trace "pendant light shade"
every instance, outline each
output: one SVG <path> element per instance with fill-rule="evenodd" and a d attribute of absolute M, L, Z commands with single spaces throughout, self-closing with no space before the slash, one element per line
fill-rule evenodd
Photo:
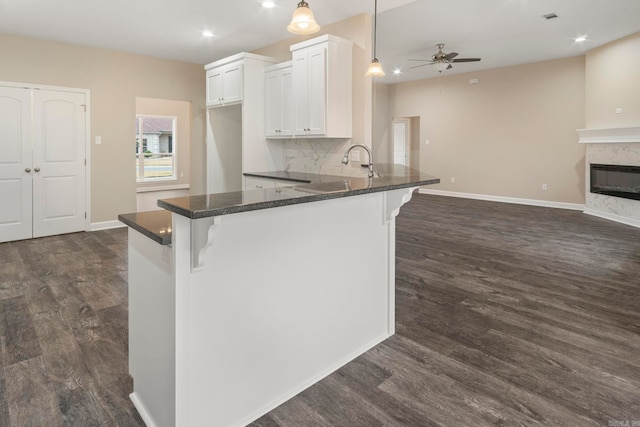
<path fill-rule="evenodd" d="M 291 21 L 287 28 L 288 31 L 295 34 L 311 34 L 317 32 L 320 27 L 315 21 L 313 13 L 309 7 L 309 5 L 305 0 L 301 0 L 298 4 Z"/>
<path fill-rule="evenodd" d="M 373 59 L 366 72 L 364 76 L 373 77 L 381 77 L 385 76 L 382 66 L 379 62 L 376 56 L 377 29 L 377 0 L 375 0 L 374 7 L 374 21 L 373 44 Z"/>
<path fill-rule="evenodd" d="M 374 58 L 370 64 L 366 73 L 365 76 L 372 77 L 381 77 L 385 76 L 385 74 L 380 63 L 379 62 L 377 58 Z"/>

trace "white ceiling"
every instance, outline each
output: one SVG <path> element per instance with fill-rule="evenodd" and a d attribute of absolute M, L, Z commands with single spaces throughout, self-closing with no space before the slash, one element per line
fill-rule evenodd
<path fill-rule="evenodd" d="M 438 76 L 429 66 L 408 71 L 409 58 L 428 58 L 436 51 L 435 43 L 445 43 L 445 52 L 458 51 L 461 57 L 482 57 L 482 62 L 456 64 L 447 74 L 479 70 L 578 55 L 592 48 L 640 30 L 640 0 L 379 0 L 378 31 L 378 57 L 387 72 L 384 82 L 405 81 Z M 298 0 L 275 0 L 276 8 L 262 9 L 260 0 L 113 0 L 109 1 L 85 0 L 0 0 L 0 33 L 20 35 L 204 64 L 241 51 L 250 51 L 290 37 L 286 27 Z M 320 25 L 333 22 L 362 13 L 373 13 L 373 0 L 307 0 Z M 585 43 L 577 44 L 572 40 L 583 33 L 590 37 Z M 540 16 L 554 12 L 560 17 L 547 22 Z M 208 29 L 214 33 L 214 38 L 204 38 L 200 32 Z M 392 71 L 396 66 L 404 71 L 395 77 Z"/>

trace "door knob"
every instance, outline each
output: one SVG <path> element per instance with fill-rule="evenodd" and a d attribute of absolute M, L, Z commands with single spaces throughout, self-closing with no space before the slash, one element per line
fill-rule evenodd
<path fill-rule="evenodd" d="M 40 168 L 39 167 L 35 167 L 37 168 L 34 168 L 35 173 L 36 172 L 40 172 Z"/>
<path fill-rule="evenodd" d="M 30 173 L 31 172 L 31 168 L 26 168 L 25 171 L 26 173 Z"/>

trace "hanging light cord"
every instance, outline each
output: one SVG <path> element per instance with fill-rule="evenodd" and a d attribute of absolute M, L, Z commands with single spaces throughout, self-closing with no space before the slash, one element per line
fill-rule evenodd
<path fill-rule="evenodd" d="M 377 59 L 376 43 L 377 39 L 377 0 L 375 0 L 374 5 L 374 34 L 373 47 L 374 59 Z"/>

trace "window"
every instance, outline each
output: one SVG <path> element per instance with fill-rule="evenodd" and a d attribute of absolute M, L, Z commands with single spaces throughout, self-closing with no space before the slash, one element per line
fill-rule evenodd
<path fill-rule="evenodd" d="M 136 117 L 136 178 L 138 182 L 150 182 L 172 180 L 176 180 L 177 174 L 176 170 L 175 151 L 176 142 L 175 137 L 176 121 L 176 117 L 154 116 L 144 116 L 140 115 Z"/>

